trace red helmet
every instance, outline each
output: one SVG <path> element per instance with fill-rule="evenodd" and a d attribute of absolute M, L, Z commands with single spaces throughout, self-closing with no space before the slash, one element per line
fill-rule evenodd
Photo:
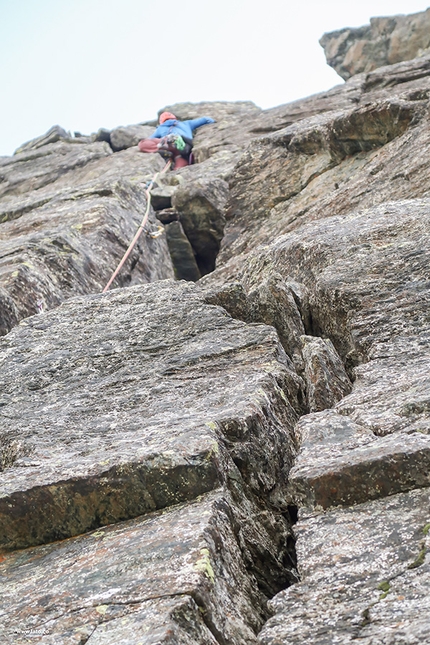
<path fill-rule="evenodd" d="M 166 121 L 172 119 L 176 119 L 176 116 L 173 114 L 169 112 L 164 112 L 160 115 L 159 119 L 159 123 L 162 124 Z"/>

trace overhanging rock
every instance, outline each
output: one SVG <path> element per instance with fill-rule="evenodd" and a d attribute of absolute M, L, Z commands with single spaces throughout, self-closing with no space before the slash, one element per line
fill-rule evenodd
<path fill-rule="evenodd" d="M 320 41 L 326 55 L 327 63 L 334 68 L 342 78 L 347 79 L 356 74 L 363 72 L 368 72 L 380 67 L 390 65 L 415 58 L 429 52 L 430 45 L 429 27 L 430 23 L 430 9 L 409 15 L 401 15 L 386 17 L 375 17 L 370 19 L 370 24 L 359 28 L 347 28 L 324 34 Z"/>

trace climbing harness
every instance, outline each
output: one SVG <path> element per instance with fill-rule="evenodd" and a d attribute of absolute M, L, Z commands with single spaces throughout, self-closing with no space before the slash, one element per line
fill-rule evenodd
<path fill-rule="evenodd" d="M 188 158 L 192 150 L 192 140 L 175 133 L 170 133 L 161 138 L 157 146 L 158 152 L 165 160 L 174 158 L 178 154 L 184 158 Z M 171 129 L 175 126 L 171 126 Z"/>
<path fill-rule="evenodd" d="M 135 235 L 126 252 L 102 292 L 103 293 L 107 292 L 112 283 L 117 276 L 133 249 L 145 226 L 148 220 L 151 203 L 151 196 L 150 192 L 159 175 L 163 174 L 167 171 L 171 164 L 171 160 L 169 159 L 162 171 L 157 172 L 145 188 L 145 192 L 147 201 L 145 212 L 141 223 Z M 159 230 L 154 236 L 150 234 L 151 237 L 157 237 L 161 234 Z"/>

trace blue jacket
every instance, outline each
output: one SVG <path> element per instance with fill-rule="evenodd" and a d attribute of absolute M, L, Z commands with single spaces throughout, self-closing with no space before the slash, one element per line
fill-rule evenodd
<path fill-rule="evenodd" d="M 192 140 L 193 136 L 193 131 L 203 125 L 216 122 L 211 117 L 201 117 L 196 119 L 181 121 L 174 119 L 170 119 L 159 125 L 150 138 L 161 138 L 170 134 L 178 134 Z"/>

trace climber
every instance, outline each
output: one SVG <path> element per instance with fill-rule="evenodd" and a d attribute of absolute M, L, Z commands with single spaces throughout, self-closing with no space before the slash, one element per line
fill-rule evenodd
<path fill-rule="evenodd" d="M 138 147 L 141 152 L 159 152 L 163 158 L 174 160 L 174 170 L 187 166 L 189 161 L 193 144 L 193 131 L 203 125 L 216 122 L 211 117 L 202 117 L 194 119 L 182 121 L 178 120 L 175 115 L 169 112 L 163 112 L 159 118 L 159 125 L 149 139 L 144 139 L 139 142 Z"/>

